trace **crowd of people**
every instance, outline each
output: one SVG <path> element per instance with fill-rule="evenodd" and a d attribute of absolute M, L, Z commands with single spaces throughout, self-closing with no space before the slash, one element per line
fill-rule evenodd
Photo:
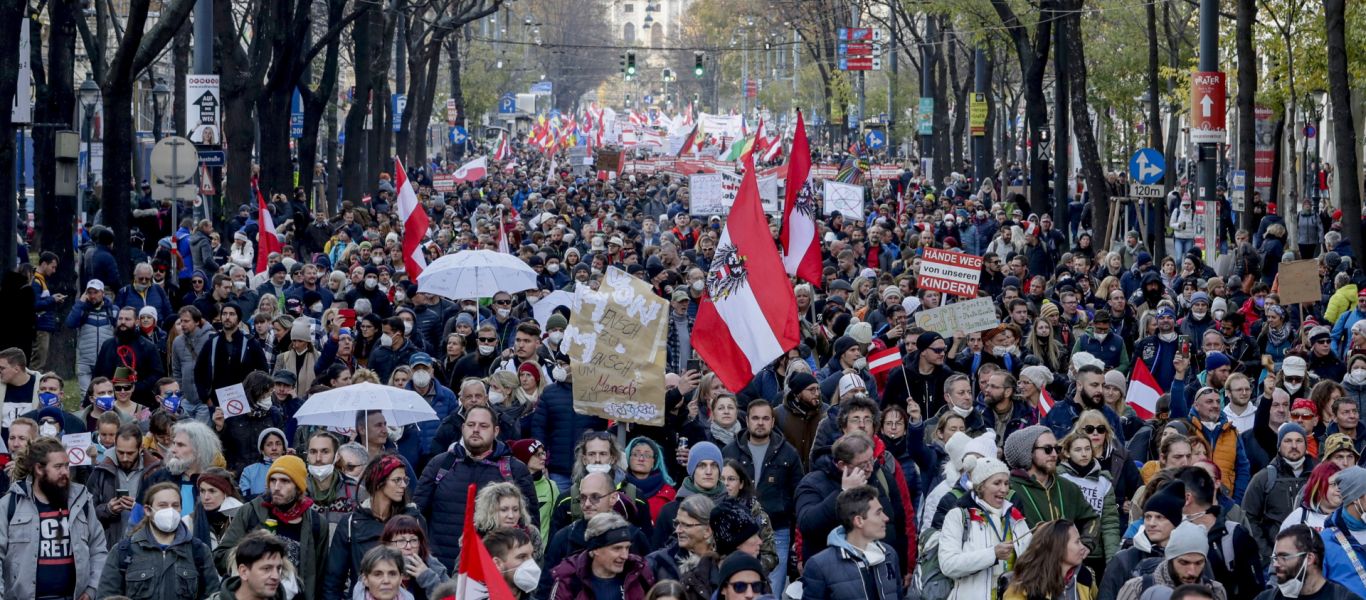
<path fill-rule="evenodd" d="M 427 258 L 504 243 L 538 275 L 535 290 L 448 299 L 420 291 L 407 270 L 394 184 L 386 175 L 365 202 L 310 210 L 305 189 L 268 203 L 285 246 L 258 262 L 258 215 L 252 202 L 222 221 L 185 219 L 172 225 L 154 203 L 137 213 L 148 234 L 124 241 L 96 225 L 80 255 L 78 295 L 56 294 L 46 281 L 65 266 L 47 252 L 29 266 L 36 324 L 32 346 L 0 349 L 6 466 L 0 473 L 0 576 L 6 598 L 398 599 L 477 598 L 488 592 L 458 592 L 458 566 L 476 532 L 514 596 L 542 600 L 749 599 L 758 597 L 953 600 L 1362 599 L 1366 589 L 1366 469 L 1356 465 L 1366 444 L 1366 282 L 1333 218 L 1320 224 L 1321 237 L 1291 245 L 1276 211 L 1233 232 L 1223 262 L 1185 241 L 1179 196 L 1173 221 L 1179 253 L 1156 259 L 1136 231 L 1113 243 L 1030 210 L 988 179 L 928 181 L 909 169 L 898 179 L 868 182 L 864 219 L 829 214 L 818 225 L 824 271 L 819 282 L 793 281 L 802 339 L 739 390 L 728 390 L 695 351 L 695 321 L 724 220 L 691 216 L 686 179 L 661 175 L 597 178 L 547 166 L 525 148 L 514 164 L 444 194 L 432 193 L 423 169 L 414 170 L 421 204 L 432 224 L 423 248 Z M 610 266 L 644 279 L 669 303 L 663 427 L 607 421 L 575 411 L 572 361 L 560 348 L 572 315 L 563 306 L 538 319 L 534 307 L 551 292 L 598 285 Z M 979 295 L 994 299 L 999 323 L 984 331 L 932 331 L 916 326 L 916 314 L 962 300 L 919 287 L 917 273 L 925 248 L 957 249 L 984 257 Z M 439 419 L 395 427 L 378 411 L 359 411 L 348 428 L 300 424 L 294 415 L 311 396 L 362 382 L 399 387 L 425 397 Z M 1317 259 L 1322 282 L 1317 302 L 1282 303 L 1276 265 L 1297 256 Z M 1130 383 L 1152 381 L 1160 395 L 1155 407 L 1131 407 Z M 250 406 L 225 413 L 221 390 L 240 384 Z M 74 371 L 50 359 L 57 339 L 74 343 Z M 870 368 L 868 356 L 895 346 L 903 358 L 891 368 Z M 132 242 L 136 264 L 120 270 L 111 247 Z M 89 452 L 68 452 L 63 435 L 92 433 Z M 467 490 L 474 485 L 474 532 L 465 528 Z"/>

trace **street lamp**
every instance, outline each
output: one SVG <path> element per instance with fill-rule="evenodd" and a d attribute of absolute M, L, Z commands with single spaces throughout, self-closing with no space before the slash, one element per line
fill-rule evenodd
<path fill-rule="evenodd" d="M 81 188 L 80 200 L 78 204 L 76 214 L 80 216 L 86 202 L 85 196 L 88 189 L 93 189 L 92 172 L 93 155 L 92 150 L 92 120 L 95 108 L 101 100 L 101 90 L 99 86 L 93 79 L 90 73 L 87 73 L 87 77 L 78 89 L 78 97 L 84 112 L 82 131 L 86 142 L 85 177 L 86 185 Z"/>
<path fill-rule="evenodd" d="M 157 79 L 156 83 L 151 92 L 153 107 L 154 122 L 153 127 L 153 136 L 156 141 L 161 141 L 163 130 L 163 112 L 171 94 L 170 90 L 161 79 Z"/>

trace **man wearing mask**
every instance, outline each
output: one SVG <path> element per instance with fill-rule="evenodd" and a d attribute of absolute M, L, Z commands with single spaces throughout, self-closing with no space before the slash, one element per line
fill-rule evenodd
<path fill-rule="evenodd" d="M 493 316 L 480 323 L 481 329 L 484 324 L 489 324 L 493 326 L 496 332 L 498 341 L 497 346 L 499 350 L 511 347 L 515 340 L 515 329 L 518 321 L 511 316 L 513 302 L 510 294 L 500 291 L 495 294 L 492 301 Z"/>
<path fill-rule="evenodd" d="M 288 549 L 286 555 L 294 564 L 296 574 L 283 580 L 280 584 L 287 590 L 294 589 L 308 599 L 321 599 L 329 539 L 328 524 L 311 499 L 304 494 L 307 487 L 307 468 L 298 456 L 287 455 L 276 459 L 267 473 L 268 492 L 259 496 L 239 509 L 219 544 L 213 551 L 218 568 L 224 571 L 235 547 L 249 533 L 259 529 L 269 530 L 282 540 Z"/>
<path fill-rule="evenodd" d="M 1215 326 L 1214 319 L 1210 313 L 1211 300 L 1208 294 L 1202 291 L 1196 291 L 1191 295 L 1189 312 L 1178 327 L 1178 334 L 1186 336 L 1193 340 L 1203 340 L 1205 331 Z"/>
<path fill-rule="evenodd" d="M 518 600 L 529 598 L 537 591 L 543 571 L 535 560 L 532 536 L 522 529 L 511 527 L 499 527 L 488 533 L 482 540 L 496 567 L 502 575 L 509 589 Z"/>
<path fill-rule="evenodd" d="M 1312 376 L 1308 369 L 1308 364 L 1304 358 L 1292 355 L 1285 358 L 1282 364 L 1282 371 L 1279 380 L 1279 387 L 1288 393 L 1292 398 L 1307 397 L 1310 391 L 1317 382 L 1317 378 Z"/>
<path fill-rule="evenodd" d="M 1101 412 L 1106 418 L 1119 441 L 1123 442 L 1123 428 L 1119 417 L 1104 401 L 1104 374 L 1100 367 L 1093 364 L 1086 364 L 1077 369 L 1074 379 L 1075 394 L 1073 398 L 1057 401 L 1054 406 L 1041 421 L 1041 424 L 1049 427 L 1056 438 L 1064 437 L 1072 430 L 1072 425 L 1084 410 L 1096 410 Z"/>
<path fill-rule="evenodd" d="M 290 338 L 289 349 L 276 355 L 272 363 L 277 374 L 282 371 L 290 373 L 295 377 L 295 389 L 308 390 L 312 388 L 315 377 L 315 368 L 319 358 L 319 354 L 313 343 L 312 328 L 312 319 L 302 317 L 295 320 L 290 327 Z"/>
<path fill-rule="evenodd" d="M 468 353 L 456 363 L 450 376 L 450 382 L 461 382 L 468 378 L 482 378 L 487 376 L 497 369 L 500 361 L 497 331 L 493 325 L 486 323 L 479 326 L 477 330 L 472 334 L 475 338 L 475 351 Z"/>
<path fill-rule="evenodd" d="M 1262 560 L 1268 559 L 1275 544 L 1276 533 L 1287 516 L 1300 505 L 1298 492 L 1302 488 L 1316 464 L 1315 460 L 1307 454 L 1307 433 L 1297 424 L 1291 423 L 1282 426 L 1279 433 L 1279 454 L 1269 465 L 1252 477 L 1242 504 L 1247 519 L 1246 523 L 1261 549 Z"/>
<path fill-rule="evenodd" d="M 404 321 L 397 317 L 389 317 L 382 322 L 382 333 L 378 346 L 372 351 L 368 365 L 379 377 L 380 381 L 387 382 L 394 369 L 400 365 L 405 365 L 409 363 L 413 355 L 418 352 L 418 348 L 409 341 L 406 327 Z"/>
<path fill-rule="evenodd" d="M 205 343 L 195 362 L 195 382 L 198 397 L 205 402 L 214 398 L 218 389 L 242 382 L 251 371 L 265 371 L 267 367 L 265 354 L 258 342 L 240 329 L 241 314 L 235 305 L 224 305 L 221 317 L 222 330 Z"/>
<path fill-rule="evenodd" d="M 129 528 L 129 514 L 141 496 L 143 476 L 147 469 L 157 467 L 158 459 L 148 451 L 142 449 L 142 434 L 138 425 L 129 423 L 119 427 L 112 450 L 93 469 L 86 483 L 96 505 L 96 513 L 104 529 L 108 547 L 112 548 L 124 535 Z"/>
<path fill-rule="evenodd" d="M 1129 372 L 1130 360 L 1124 340 L 1120 335 L 1112 335 L 1113 320 L 1110 311 L 1106 309 L 1101 309 L 1096 311 L 1091 323 L 1091 328 L 1077 337 L 1071 353 L 1085 352 L 1089 353 L 1104 363 L 1107 369 L 1116 369 L 1125 373 Z"/>
<path fill-rule="evenodd" d="M 338 461 L 339 439 L 329 431 L 315 431 L 307 440 L 306 456 L 308 476 L 307 481 L 307 495 L 313 502 L 316 509 L 333 529 L 352 511 L 359 505 L 359 501 L 356 482 L 347 482 L 345 475 L 334 467 Z"/>
<path fill-rule="evenodd" d="M 947 414 L 954 414 L 964 419 L 965 423 L 965 432 L 974 437 L 986 430 L 985 420 L 982 412 L 975 410 L 971 382 L 968 376 L 961 373 L 955 373 L 946 380 L 944 386 L 944 400 L 942 408 L 932 417 L 925 422 L 924 431 L 934 431 L 939 420 Z"/>
<path fill-rule="evenodd" d="M 1155 567 L 1164 557 L 1164 550 L 1174 529 L 1183 521 L 1181 509 L 1185 502 L 1184 486 L 1178 482 L 1168 484 L 1149 497 L 1144 505 L 1143 525 L 1133 539 L 1133 545 L 1122 550 L 1108 563 L 1101 581 L 1099 598 L 1114 598 L 1127 581 L 1133 578 L 1152 574 Z"/>
<path fill-rule="evenodd" d="M 343 299 L 350 306 L 355 306 L 357 300 L 363 298 L 370 301 L 373 313 L 385 320 L 393 314 L 393 307 L 388 297 L 379 287 L 379 268 L 372 264 L 368 264 L 363 267 L 363 277 L 359 285 L 353 288 L 344 295 Z"/>
<path fill-rule="evenodd" d="M 439 420 L 444 420 L 452 413 L 458 411 L 460 406 L 453 392 L 438 381 L 434 374 L 435 362 L 431 356 L 421 351 L 413 354 L 409 362 L 412 375 L 407 387 L 421 395 L 431 406 L 436 413 Z M 445 449 L 432 447 L 438 428 L 437 425 L 421 429 L 421 457 L 433 456 Z"/>
<path fill-rule="evenodd" d="M 1182 350 L 1178 341 L 1179 336 L 1175 329 L 1175 311 L 1168 305 L 1156 309 L 1157 331 L 1156 335 L 1143 338 L 1136 345 L 1134 349 L 1135 357 L 1142 360 L 1148 367 L 1159 387 L 1170 391 L 1174 380 L 1178 379 L 1174 359 Z M 1172 415 L 1182 415 L 1186 413 L 1177 411 L 1178 408 L 1173 401 Z M 1185 374 L 1182 368 L 1181 375 Z M 1190 356 L 1186 356 L 1187 362 Z"/>
<path fill-rule="evenodd" d="M 30 443 L 27 452 L 18 457 L 14 475 L 21 480 L 10 489 L 12 508 L 7 514 L 0 546 L 0 573 L 7 598 L 97 598 L 96 590 L 108 553 L 104 530 L 99 524 L 95 501 L 86 487 L 71 482 L 67 452 L 55 438 L 39 438 Z"/>
<path fill-rule="evenodd" d="M 546 336 L 542 343 L 543 347 L 537 351 L 544 358 L 549 358 L 555 361 L 566 356 L 561 350 L 561 346 L 564 336 L 564 331 L 568 325 L 568 320 L 563 314 L 554 313 L 546 320 Z"/>
<path fill-rule="evenodd" d="M 1263 592 L 1258 598 L 1262 600 L 1286 600 L 1299 598 L 1329 600 L 1345 600 L 1359 596 L 1341 583 L 1325 578 L 1325 541 L 1317 532 L 1305 525 L 1300 524 L 1291 526 L 1279 532 L 1274 546 L 1273 561 L 1276 589 Z"/>
<path fill-rule="evenodd" d="M 1187 523 L 1199 526 L 1205 532 L 1208 560 L 1215 581 L 1227 582 L 1228 596 L 1232 600 L 1252 598 L 1264 589 L 1264 572 L 1257 543 L 1243 525 L 1228 522 L 1227 516 L 1220 511 L 1215 495 L 1216 483 L 1208 471 L 1198 466 L 1180 467 L 1175 473 L 1176 479 L 1184 484 L 1186 491 L 1186 503 L 1183 508 L 1183 517 Z M 1173 539 L 1179 535 L 1174 532 Z"/>
<path fill-rule="evenodd" d="M 155 384 L 165 373 L 161 351 L 141 335 L 137 326 L 136 311 L 129 307 L 123 307 L 118 312 L 114 338 L 105 341 L 101 346 L 92 371 L 93 376 L 112 377 L 117 367 L 125 367 L 133 371 L 136 376 L 136 386 L 133 400 L 145 406 L 155 406 L 153 398 L 156 394 Z"/>

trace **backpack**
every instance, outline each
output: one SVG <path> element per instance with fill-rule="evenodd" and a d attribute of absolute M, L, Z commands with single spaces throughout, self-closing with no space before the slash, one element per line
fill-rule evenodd
<path fill-rule="evenodd" d="M 928 530 L 919 538 L 920 546 L 917 553 L 920 558 L 914 570 L 914 583 L 907 598 L 917 598 L 921 600 L 946 600 L 953 590 L 953 580 L 941 572 L 938 556 L 938 536 L 933 535 L 934 531 Z M 961 543 L 965 543 L 968 538 L 970 525 L 967 511 L 960 509 L 963 525 Z M 941 501 L 950 497 L 957 499 L 962 497 L 966 492 L 955 486 Z"/>

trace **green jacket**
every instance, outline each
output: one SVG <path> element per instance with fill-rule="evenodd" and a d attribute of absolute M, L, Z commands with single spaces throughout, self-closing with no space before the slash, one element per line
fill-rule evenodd
<path fill-rule="evenodd" d="M 1009 498 L 1013 504 L 1021 510 L 1031 528 L 1052 520 L 1067 519 L 1076 524 L 1083 540 L 1093 553 L 1104 549 L 1099 542 L 1100 526 L 1098 516 L 1086 499 L 1077 485 L 1055 474 L 1048 488 L 1039 484 L 1026 470 L 1012 470 L 1010 478 L 1011 492 Z"/>

